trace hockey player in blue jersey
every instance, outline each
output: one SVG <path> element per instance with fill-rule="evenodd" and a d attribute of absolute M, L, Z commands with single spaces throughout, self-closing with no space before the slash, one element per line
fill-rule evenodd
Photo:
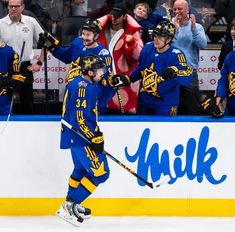
<path fill-rule="evenodd" d="M 107 85 L 107 81 L 108 77 L 112 74 L 112 58 L 109 51 L 101 45 L 98 41 L 99 36 L 102 28 L 100 22 L 97 20 L 86 19 L 88 20 L 85 20 L 81 29 L 81 36 L 79 36 L 73 40 L 70 46 L 64 48 L 60 46 L 57 40 L 53 40 L 53 37 L 47 33 L 42 36 L 44 36 L 52 42 L 52 46 L 49 47 L 53 56 L 67 64 L 70 64 L 70 68 L 69 73 L 67 78 L 67 82 L 70 82 L 76 76 L 81 73 L 81 61 L 84 56 L 94 54 L 100 56 L 105 63 L 106 64 L 107 72 L 106 71 L 103 81 L 99 85 L 101 89 L 101 94 L 98 99 L 98 109 L 101 114 L 106 113 L 106 106 L 109 101 L 114 95 L 116 91 Z"/>
<path fill-rule="evenodd" d="M 11 101 L 14 88 L 15 90 L 19 90 L 20 86 L 24 83 L 25 77 L 19 74 L 19 57 L 17 53 L 13 50 L 13 48 L 7 45 L 2 41 L 0 41 L 0 115 L 7 115 L 11 113 Z"/>
<path fill-rule="evenodd" d="M 192 79 L 192 68 L 187 65 L 186 59 L 182 51 L 172 46 L 171 43 L 174 37 L 175 32 L 175 28 L 173 24 L 167 21 L 163 21 L 158 24 L 154 30 L 154 41 L 145 45 L 141 53 L 137 69 L 132 72 L 130 76 L 131 82 L 134 82 L 141 79 L 138 102 L 138 114 L 145 115 L 176 115 L 179 102 L 179 94 L 180 96 L 179 87 L 181 85 L 188 85 Z"/>
<path fill-rule="evenodd" d="M 227 104 L 225 110 L 225 115 L 235 115 L 235 51 L 233 51 L 227 55 L 222 69 L 221 72 L 221 77 L 218 82 L 218 85 L 216 91 L 216 105 L 218 106 L 223 99 L 227 98 Z"/>
<path fill-rule="evenodd" d="M 64 97 L 63 104 L 62 119 L 63 119 L 79 131 L 90 143 L 85 140 L 72 131 L 69 130 L 66 126 L 62 125 L 61 136 L 61 149 L 70 149 L 71 151 L 74 167 L 73 171 L 69 179 L 69 186 L 66 201 L 57 212 L 57 215 L 69 222 L 77 226 L 79 226 L 84 219 L 91 216 L 91 210 L 80 205 L 82 202 L 92 194 L 99 184 L 105 182 L 109 176 L 109 169 L 106 157 L 103 153 L 104 141 L 103 133 L 101 132 L 97 123 L 97 118 L 98 114 L 97 109 L 97 102 L 99 94 L 99 83 L 102 79 L 106 71 L 106 67 L 104 62 L 99 56 L 91 55 L 86 55 L 81 62 L 82 74 L 77 76 L 71 81 L 68 83 Z"/>

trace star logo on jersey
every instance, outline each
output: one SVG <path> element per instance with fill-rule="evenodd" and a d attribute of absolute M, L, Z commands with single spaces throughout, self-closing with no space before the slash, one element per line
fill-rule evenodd
<path fill-rule="evenodd" d="M 235 70 L 231 72 L 230 73 L 228 77 L 229 87 L 230 95 L 235 96 Z"/>
<path fill-rule="evenodd" d="M 152 69 L 152 67 L 148 68 L 145 68 L 142 72 L 143 79 L 142 80 L 142 86 L 143 86 L 140 90 L 140 92 L 147 92 L 152 95 L 156 97 L 160 98 L 159 94 L 158 93 L 158 84 L 162 81 L 160 77 L 157 72 Z"/>
<path fill-rule="evenodd" d="M 81 68 L 78 63 L 75 62 L 71 62 L 69 72 L 66 79 L 66 84 L 67 84 L 72 81 L 75 77 L 81 75 Z"/>

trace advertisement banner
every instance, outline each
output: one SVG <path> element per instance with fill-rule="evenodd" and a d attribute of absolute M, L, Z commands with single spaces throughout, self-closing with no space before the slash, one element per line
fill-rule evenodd
<path fill-rule="evenodd" d="M 218 59 L 220 52 L 220 50 L 204 50 L 200 51 L 200 56 L 198 72 L 199 86 L 199 87 L 201 91 L 214 90 L 216 89 L 218 80 L 220 77 L 220 71 L 218 68 Z"/>
<path fill-rule="evenodd" d="M 235 126 L 233 122 L 220 123 L 208 122 L 129 122 L 99 122 L 105 137 L 105 149 L 115 157 L 139 175 L 148 181 L 156 184 L 165 176 L 169 176 L 169 182 L 160 188 L 150 188 L 112 160 L 108 159 L 111 171 L 110 178 L 95 191 L 92 197 L 99 198 L 222 198 L 235 198 L 235 171 L 234 166 L 235 158 L 231 148 Z M 69 150 L 60 150 L 60 122 L 9 122 L 0 141 L 1 151 L 0 155 L 1 161 L 0 167 L 1 185 L 0 197 L 63 197 L 67 189 L 67 182 L 72 170 L 72 162 Z M 0 122 L 0 128 L 4 127 L 4 122 Z M 14 140 L 14 147 L 10 144 Z"/>

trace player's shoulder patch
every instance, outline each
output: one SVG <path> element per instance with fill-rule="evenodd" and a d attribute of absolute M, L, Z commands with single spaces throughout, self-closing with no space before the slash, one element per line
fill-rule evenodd
<path fill-rule="evenodd" d="M 174 53 L 178 54 L 182 53 L 179 49 L 175 48 L 171 51 Z"/>
<path fill-rule="evenodd" d="M 0 42 L 0 47 L 5 47 L 6 46 L 5 42 L 1 41 Z"/>
<path fill-rule="evenodd" d="M 109 55 L 109 51 L 107 49 L 103 48 L 99 53 L 98 55 L 104 55 L 102 56 Z"/>
<path fill-rule="evenodd" d="M 88 84 L 84 81 L 80 81 L 78 84 L 79 87 L 86 87 L 87 85 Z"/>

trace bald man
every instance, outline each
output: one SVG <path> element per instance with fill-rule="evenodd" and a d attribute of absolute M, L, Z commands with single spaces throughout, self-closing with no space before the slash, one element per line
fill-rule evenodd
<path fill-rule="evenodd" d="M 176 33 L 173 45 L 183 51 L 186 57 L 188 65 L 193 68 L 193 81 L 189 86 L 185 87 L 181 87 L 181 97 L 179 110 L 179 114 L 188 115 L 199 115 L 201 114 L 199 85 L 198 81 L 198 77 L 197 70 L 199 63 L 199 55 L 200 49 L 203 49 L 207 47 L 207 40 L 204 29 L 202 25 L 196 22 L 195 15 L 190 14 L 188 2 L 185 0 L 176 0 L 173 5 L 174 16 L 173 21 L 176 28 Z"/>

